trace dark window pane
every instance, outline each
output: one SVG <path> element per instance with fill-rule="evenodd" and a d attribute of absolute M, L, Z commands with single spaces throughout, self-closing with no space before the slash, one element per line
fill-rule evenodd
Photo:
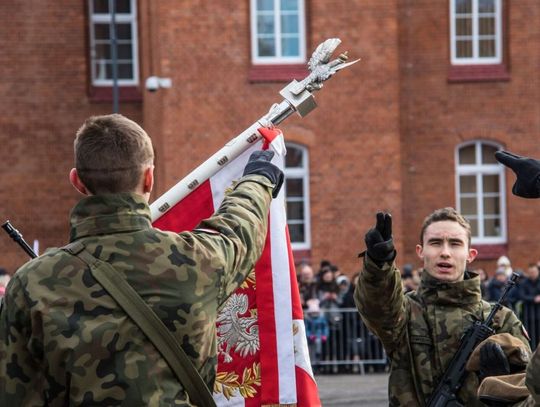
<path fill-rule="evenodd" d="M 303 202 L 289 202 L 291 201 L 287 202 L 287 219 L 292 220 L 303 220 L 304 218 Z"/>
<path fill-rule="evenodd" d="M 94 35 L 96 40 L 104 39 L 108 40 L 110 39 L 110 35 L 109 24 L 94 24 Z"/>
<path fill-rule="evenodd" d="M 482 145 L 482 163 L 487 164 L 495 164 L 498 162 L 495 158 L 495 152 L 498 151 L 498 148 L 493 146 L 487 145 L 483 144 L 485 145 Z"/>
<path fill-rule="evenodd" d="M 110 44 L 106 43 L 108 44 L 96 44 L 95 47 L 95 59 L 99 60 L 102 59 L 109 60 L 111 57 L 111 51 Z"/>
<path fill-rule="evenodd" d="M 461 206 L 461 212 L 464 216 L 469 215 L 477 215 L 478 212 L 476 202 L 476 198 L 473 197 L 469 198 L 463 198 L 463 196 L 460 200 Z"/>
<path fill-rule="evenodd" d="M 479 12 L 482 13 L 491 13 L 495 12 L 495 0 L 479 0 Z"/>
<path fill-rule="evenodd" d="M 298 10 L 298 1 L 300 0 L 281 0 L 281 10 Z"/>
<path fill-rule="evenodd" d="M 468 58 L 472 57 L 473 53 L 472 42 L 471 40 L 457 40 L 456 43 L 456 56 L 459 58 Z"/>
<path fill-rule="evenodd" d="M 118 44 L 117 47 L 117 55 L 119 59 L 126 59 L 130 60 L 133 58 L 132 53 L 132 48 L 131 44 Z"/>
<path fill-rule="evenodd" d="M 118 39 L 125 40 L 131 40 L 132 38 L 132 29 L 131 24 L 117 24 L 116 27 L 116 34 Z"/>
<path fill-rule="evenodd" d="M 467 175 L 469 176 L 461 176 L 459 177 L 460 185 L 460 192 L 461 194 L 468 193 L 476 193 L 476 176 L 472 175 Z"/>
<path fill-rule="evenodd" d="M 288 168 L 292 168 L 294 167 L 299 168 L 303 167 L 303 157 L 302 150 L 299 149 L 294 147 L 288 146 L 287 145 L 287 150 L 285 166 Z"/>
<path fill-rule="evenodd" d="M 271 38 L 260 38 L 258 39 L 259 51 L 259 56 L 275 56 L 276 52 L 275 51 L 275 42 L 273 37 L 269 37 Z"/>
<path fill-rule="evenodd" d="M 291 242 L 292 243 L 299 242 L 303 242 L 305 241 L 304 226 L 303 224 L 289 224 L 288 226 Z"/>
<path fill-rule="evenodd" d="M 118 79 L 133 79 L 133 65 L 130 63 L 119 63 L 118 66 Z M 112 74 L 111 77 L 112 79 Z"/>
<path fill-rule="evenodd" d="M 458 13 L 471 13 L 472 11 L 472 0 L 455 0 L 455 12 Z"/>
<path fill-rule="evenodd" d="M 127 13 L 127 14 L 131 13 L 131 4 L 130 0 L 116 0 L 116 12 L 119 13 Z"/>
<path fill-rule="evenodd" d="M 472 19 L 470 18 L 457 18 L 456 21 L 456 35 L 461 36 L 471 36 L 472 34 Z"/>
<path fill-rule="evenodd" d="M 303 179 L 299 178 L 286 178 L 286 196 L 289 197 L 303 197 Z"/>
<path fill-rule="evenodd" d="M 493 237 L 500 236 L 501 232 L 500 221 L 499 217 L 494 219 L 485 219 L 484 222 L 484 235 L 487 236 Z"/>
<path fill-rule="evenodd" d="M 495 40 L 480 40 L 479 43 L 479 56 L 482 57 L 494 57 L 495 55 Z"/>
<path fill-rule="evenodd" d="M 483 189 L 484 193 L 499 193 L 499 176 L 497 175 L 484 175 L 483 178 Z"/>
<path fill-rule="evenodd" d="M 93 12 L 96 13 L 109 13 L 109 0 L 93 0 Z"/>
<path fill-rule="evenodd" d="M 299 49 L 299 41 L 297 37 L 291 37 L 289 38 L 282 38 L 282 55 L 285 56 L 299 56 L 300 52 Z"/>
<path fill-rule="evenodd" d="M 499 198 L 497 197 L 485 197 L 483 200 L 484 210 L 484 214 L 487 215 L 499 215 L 500 213 L 499 202 Z"/>
<path fill-rule="evenodd" d="M 476 163 L 475 152 L 475 146 L 474 144 L 461 148 L 459 151 L 459 164 L 474 164 Z"/>
<path fill-rule="evenodd" d="M 493 18 L 479 18 L 479 34 L 482 35 L 495 35 L 495 19 Z"/>

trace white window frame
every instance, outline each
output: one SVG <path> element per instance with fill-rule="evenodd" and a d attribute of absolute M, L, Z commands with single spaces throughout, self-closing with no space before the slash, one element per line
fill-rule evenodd
<path fill-rule="evenodd" d="M 131 13 L 115 13 L 115 19 L 116 23 L 131 23 L 132 51 L 133 59 L 128 61 L 132 63 L 133 69 L 133 79 L 118 79 L 118 86 L 137 86 L 139 82 L 138 42 L 137 11 L 137 0 L 130 0 L 130 7 Z M 95 66 L 95 48 L 96 42 L 94 30 L 94 23 L 111 23 L 112 13 L 94 13 L 93 8 L 93 0 L 88 1 L 90 23 L 89 21 L 90 31 L 90 60 L 92 85 L 100 87 L 109 87 L 113 86 L 113 79 L 101 79 L 97 78 L 97 74 Z M 118 62 L 127 61 L 118 59 Z"/>
<path fill-rule="evenodd" d="M 450 0 L 450 39 L 451 61 L 452 65 L 467 65 L 490 64 L 498 64 L 502 63 L 502 44 L 503 40 L 502 31 L 502 0 L 494 0 L 495 12 L 495 51 L 496 55 L 493 57 L 479 57 L 479 40 L 482 39 L 479 33 L 479 23 L 478 0 L 472 0 L 472 20 L 473 30 L 472 34 L 473 56 L 465 58 L 461 57 L 457 58 L 457 40 L 459 39 L 456 34 L 456 25 L 455 0 Z"/>
<path fill-rule="evenodd" d="M 305 4 L 305 0 L 298 0 L 299 36 L 299 55 L 294 57 L 288 56 L 282 56 L 281 41 L 283 35 L 281 31 L 281 15 L 280 0 L 274 0 L 274 20 L 276 48 L 276 56 L 259 56 L 257 21 L 258 10 L 257 9 L 257 0 L 251 0 L 250 14 L 251 16 L 251 42 L 252 64 L 283 64 L 304 63 L 306 60 L 306 53 Z"/>
<path fill-rule="evenodd" d="M 308 150 L 304 145 L 288 142 L 286 144 L 287 149 L 296 149 L 302 152 L 302 167 L 285 167 L 284 172 L 284 184 L 285 195 L 287 190 L 286 188 L 287 180 L 291 178 L 297 179 L 301 178 L 303 181 L 303 210 L 304 216 L 303 223 L 305 228 L 304 235 L 305 240 L 302 242 L 291 242 L 292 250 L 309 250 L 311 247 L 311 235 L 309 191 L 309 154 Z M 291 201 L 298 201 L 298 198 L 289 198 L 286 196 L 286 202 Z M 297 222 L 287 219 L 287 224 L 294 224 L 299 222 Z"/>
<path fill-rule="evenodd" d="M 503 166 L 497 163 L 491 164 L 481 164 L 482 145 L 487 145 L 501 150 L 502 146 L 495 142 L 483 140 L 476 140 L 463 143 L 457 146 L 455 150 L 456 176 L 455 180 L 456 190 L 456 205 L 457 209 L 461 214 L 461 197 L 476 197 L 477 208 L 478 236 L 472 236 L 472 244 L 503 244 L 507 242 L 506 190 L 505 173 Z M 501 231 L 500 236 L 484 236 L 484 221 L 486 217 L 484 213 L 483 197 L 487 196 L 483 192 L 482 175 L 499 175 L 499 196 L 500 218 L 500 225 Z M 460 176 L 470 176 L 473 175 L 476 177 L 476 194 L 461 194 L 460 187 Z M 471 146 L 475 145 L 475 164 L 459 164 L 459 153 L 462 148 Z"/>

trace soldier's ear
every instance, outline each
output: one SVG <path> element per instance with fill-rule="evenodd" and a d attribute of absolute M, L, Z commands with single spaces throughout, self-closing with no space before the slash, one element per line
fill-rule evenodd
<path fill-rule="evenodd" d="M 477 256 L 478 254 L 478 250 L 473 248 L 470 248 L 469 250 L 469 254 L 467 259 L 467 263 L 472 263 Z"/>
<path fill-rule="evenodd" d="M 91 195 L 91 194 L 82 181 L 78 175 L 76 168 L 72 168 L 69 174 L 69 179 L 71 183 L 77 191 L 84 195 Z"/>
<path fill-rule="evenodd" d="M 419 258 L 423 260 L 424 256 L 423 255 L 423 246 L 419 244 L 417 244 L 416 247 L 416 252 Z"/>
<path fill-rule="evenodd" d="M 143 175 L 143 191 L 145 194 L 151 192 L 153 188 L 154 182 L 154 165 L 151 165 L 145 168 Z"/>

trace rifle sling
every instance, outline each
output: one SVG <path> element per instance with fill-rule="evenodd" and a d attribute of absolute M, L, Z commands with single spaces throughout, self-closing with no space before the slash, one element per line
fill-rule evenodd
<path fill-rule="evenodd" d="M 82 242 L 77 241 L 64 246 L 63 250 L 77 257 L 89 266 L 93 276 L 143 332 L 158 350 L 185 389 L 192 402 L 201 407 L 210 407 L 216 405 L 209 389 L 176 339 L 155 313 L 134 289 L 112 265 L 95 257 L 87 250 Z"/>

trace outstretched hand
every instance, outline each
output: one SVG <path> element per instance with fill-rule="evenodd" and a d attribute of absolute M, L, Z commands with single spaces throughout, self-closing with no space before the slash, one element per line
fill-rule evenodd
<path fill-rule="evenodd" d="M 516 195 L 525 198 L 540 198 L 540 160 L 524 157 L 503 150 L 495 152 L 495 157 L 499 162 L 513 170 L 517 177 L 515 184 L 513 185 L 512 192 Z"/>
<path fill-rule="evenodd" d="M 390 214 L 379 212 L 376 216 L 376 226 L 368 231 L 365 236 L 365 240 L 368 256 L 377 263 L 382 263 L 392 261 L 395 256 L 395 252 L 392 235 L 392 218 Z"/>

